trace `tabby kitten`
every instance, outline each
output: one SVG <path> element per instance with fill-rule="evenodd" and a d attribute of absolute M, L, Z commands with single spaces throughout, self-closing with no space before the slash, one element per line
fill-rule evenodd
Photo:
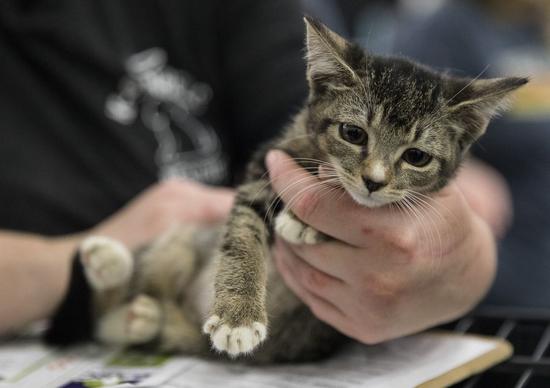
<path fill-rule="evenodd" d="M 90 237 L 81 245 L 80 256 L 87 280 L 93 290 L 94 336 L 103 342 L 130 345 L 151 343 L 163 351 L 180 351 L 197 354 L 226 353 L 233 357 L 252 353 L 254 362 L 311 360 L 326 356 L 342 341 L 343 336 L 317 319 L 283 284 L 270 258 L 270 248 L 275 234 L 292 243 L 317 244 L 328 238 L 302 222 L 281 204 L 269 181 L 263 160 L 268 149 L 277 148 L 289 153 L 302 166 L 316 175 L 319 165 L 329 166 L 341 187 L 358 203 L 371 208 L 405 200 L 410 190 L 426 194 L 439 190 L 453 177 L 471 144 L 483 134 L 491 117 L 502 107 L 509 93 L 527 82 L 526 78 L 505 78 L 484 80 L 456 78 L 440 74 L 405 59 L 379 57 L 368 54 L 312 19 L 306 17 L 307 39 L 307 75 L 310 91 L 306 105 L 280 137 L 258 151 L 249 166 L 245 182 L 239 186 L 234 206 L 227 222 L 222 229 L 201 230 L 194 227 L 181 227 L 165 235 L 134 258 L 128 250 L 118 242 L 103 237 Z"/>

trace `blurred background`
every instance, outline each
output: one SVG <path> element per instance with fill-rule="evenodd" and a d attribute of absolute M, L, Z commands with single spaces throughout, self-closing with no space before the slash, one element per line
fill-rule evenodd
<path fill-rule="evenodd" d="M 493 121 L 482 140 L 473 151 L 474 155 L 496 169 L 505 179 L 512 195 L 513 221 L 500 247 L 500 265 L 496 283 L 485 303 L 499 305 L 547 306 L 550 299 L 550 212 L 550 0 L 368 0 L 303 0 L 305 11 L 322 20 L 336 31 L 362 45 L 371 53 L 406 56 L 454 75 L 485 78 L 507 76 L 528 76 L 532 81 L 517 93 L 509 111 Z"/>

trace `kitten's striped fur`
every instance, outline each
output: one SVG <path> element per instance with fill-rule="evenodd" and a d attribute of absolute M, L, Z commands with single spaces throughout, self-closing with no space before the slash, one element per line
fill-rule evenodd
<path fill-rule="evenodd" d="M 103 341 L 131 344 L 150 342 L 157 345 L 160 350 L 212 354 L 210 348 L 236 356 L 250 353 L 254 362 L 312 360 L 325 356 L 343 342 L 344 336 L 317 319 L 284 285 L 270 259 L 270 248 L 276 230 L 291 242 L 316 243 L 327 237 L 304 225 L 281 203 L 271 186 L 264 162 L 265 153 L 272 148 L 284 150 L 309 172 L 316 175 L 319 165 L 329 166 L 331 177 L 357 201 L 367 206 L 379 206 L 404 200 L 411 190 L 424 194 L 440 190 L 456 172 L 468 148 L 484 131 L 490 118 L 502 105 L 508 93 L 525 83 L 524 77 L 486 80 L 457 79 L 442 75 L 405 59 L 376 57 L 366 54 L 357 46 L 346 41 L 316 21 L 306 18 L 308 77 L 310 92 L 306 105 L 280 137 L 260 148 L 249 165 L 245 181 L 239 186 L 234 206 L 227 222 L 222 229 L 207 232 L 187 227 L 174 231 L 137 256 L 133 277 L 110 289 L 94 292 L 97 320 L 96 336 Z M 410 165 L 403 158 L 404 152 L 412 147 L 432 156 L 425 166 Z M 365 131 L 368 140 L 354 145 L 342 137 L 343 123 Z M 83 258 L 98 260 L 99 255 L 90 249 L 84 249 Z M 141 319 L 141 326 L 129 320 L 128 316 Z M 209 336 L 201 335 L 201 327 L 206 320 L 203 329 Z"/>

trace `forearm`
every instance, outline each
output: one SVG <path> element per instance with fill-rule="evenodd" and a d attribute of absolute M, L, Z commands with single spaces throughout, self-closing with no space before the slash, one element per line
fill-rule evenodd
<path fill-rule="evenodd" d="M 79 240 L 79 236 L 73 236 L 61 238 L 48 238 L 37 235 L 4 231 L 0 231 L 0 334 L 8 332 L 36 320 L 43 319 L 51 315 L 64 296 L 69 279 L 71 258 Z"/>

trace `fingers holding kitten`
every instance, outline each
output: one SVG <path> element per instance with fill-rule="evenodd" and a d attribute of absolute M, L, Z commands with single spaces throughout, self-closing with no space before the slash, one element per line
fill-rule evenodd
<path fill-rule="evenodd" d="M 420 240 L 426 240 L 440 231 L 460 227 L 456 214 L 461 214 L 461 202 L 458 194 L 447 188 L 431 197 L 422 198 L 421 202 L 413 212 L 393 207 L 368 208 L 355 202 L 348 193 L 342 190 L 338 195 L 330 195 L 319 179 L 303 169 L 290 157 L 279 151 L 270 151 L 267 158 L 272 186 L 292 213 L 301 221 L 321 233 L 356 247 L 367 248 L 375 241 L 386 241 L 390 244 L 402 246 L 405 250 Z"/>
<path fill-rule="evenodd" d="M 343 332 L 349 334 L 354 330 L 353 326 L 349 324 L 350 320 L 338 306 L 342 296 L 342 289 L 345 285 L 340 281 L 333 278 L 302 262 L 296 257 L 292 257 L 292 253 L 279 246 L 275 258 L 276 265 L 287 286 L 291 289 L 293 293 L 305 303 L 316 317 Z"/>
<path fill-rule="evenodd" d="M 358 224 L 363 221 L 367 223 L 370 213 L 378 209 L 367 209 L 354 202 L 347 193 L 342 192 L 336 196 L 327 194 L 327 188 L 322 186 L 322 181 L 303 169 L 288 156 L 279 151 L 270 151 L 267 158 L 272 186 L 284 202 L 298 219 L 315 229 L 329 236 L 356 246 L 365 246 L 365 237 Z"/>
<path fill-rule="evenodd" d="M 290 246 L 281 241 L 277 241 L 274 250 L 274 258 L 277 268 L 287 284 L 292 289 L 296 288 L 300 293 L 298 296 L 302 297 L 306 291 L 314 296 L 324 299 L 329 303 L 337 304 L 338 296 L 342 294 L 341 290 L 345 285 L 344 281 L 309 264 L 294 253 Z"/>

